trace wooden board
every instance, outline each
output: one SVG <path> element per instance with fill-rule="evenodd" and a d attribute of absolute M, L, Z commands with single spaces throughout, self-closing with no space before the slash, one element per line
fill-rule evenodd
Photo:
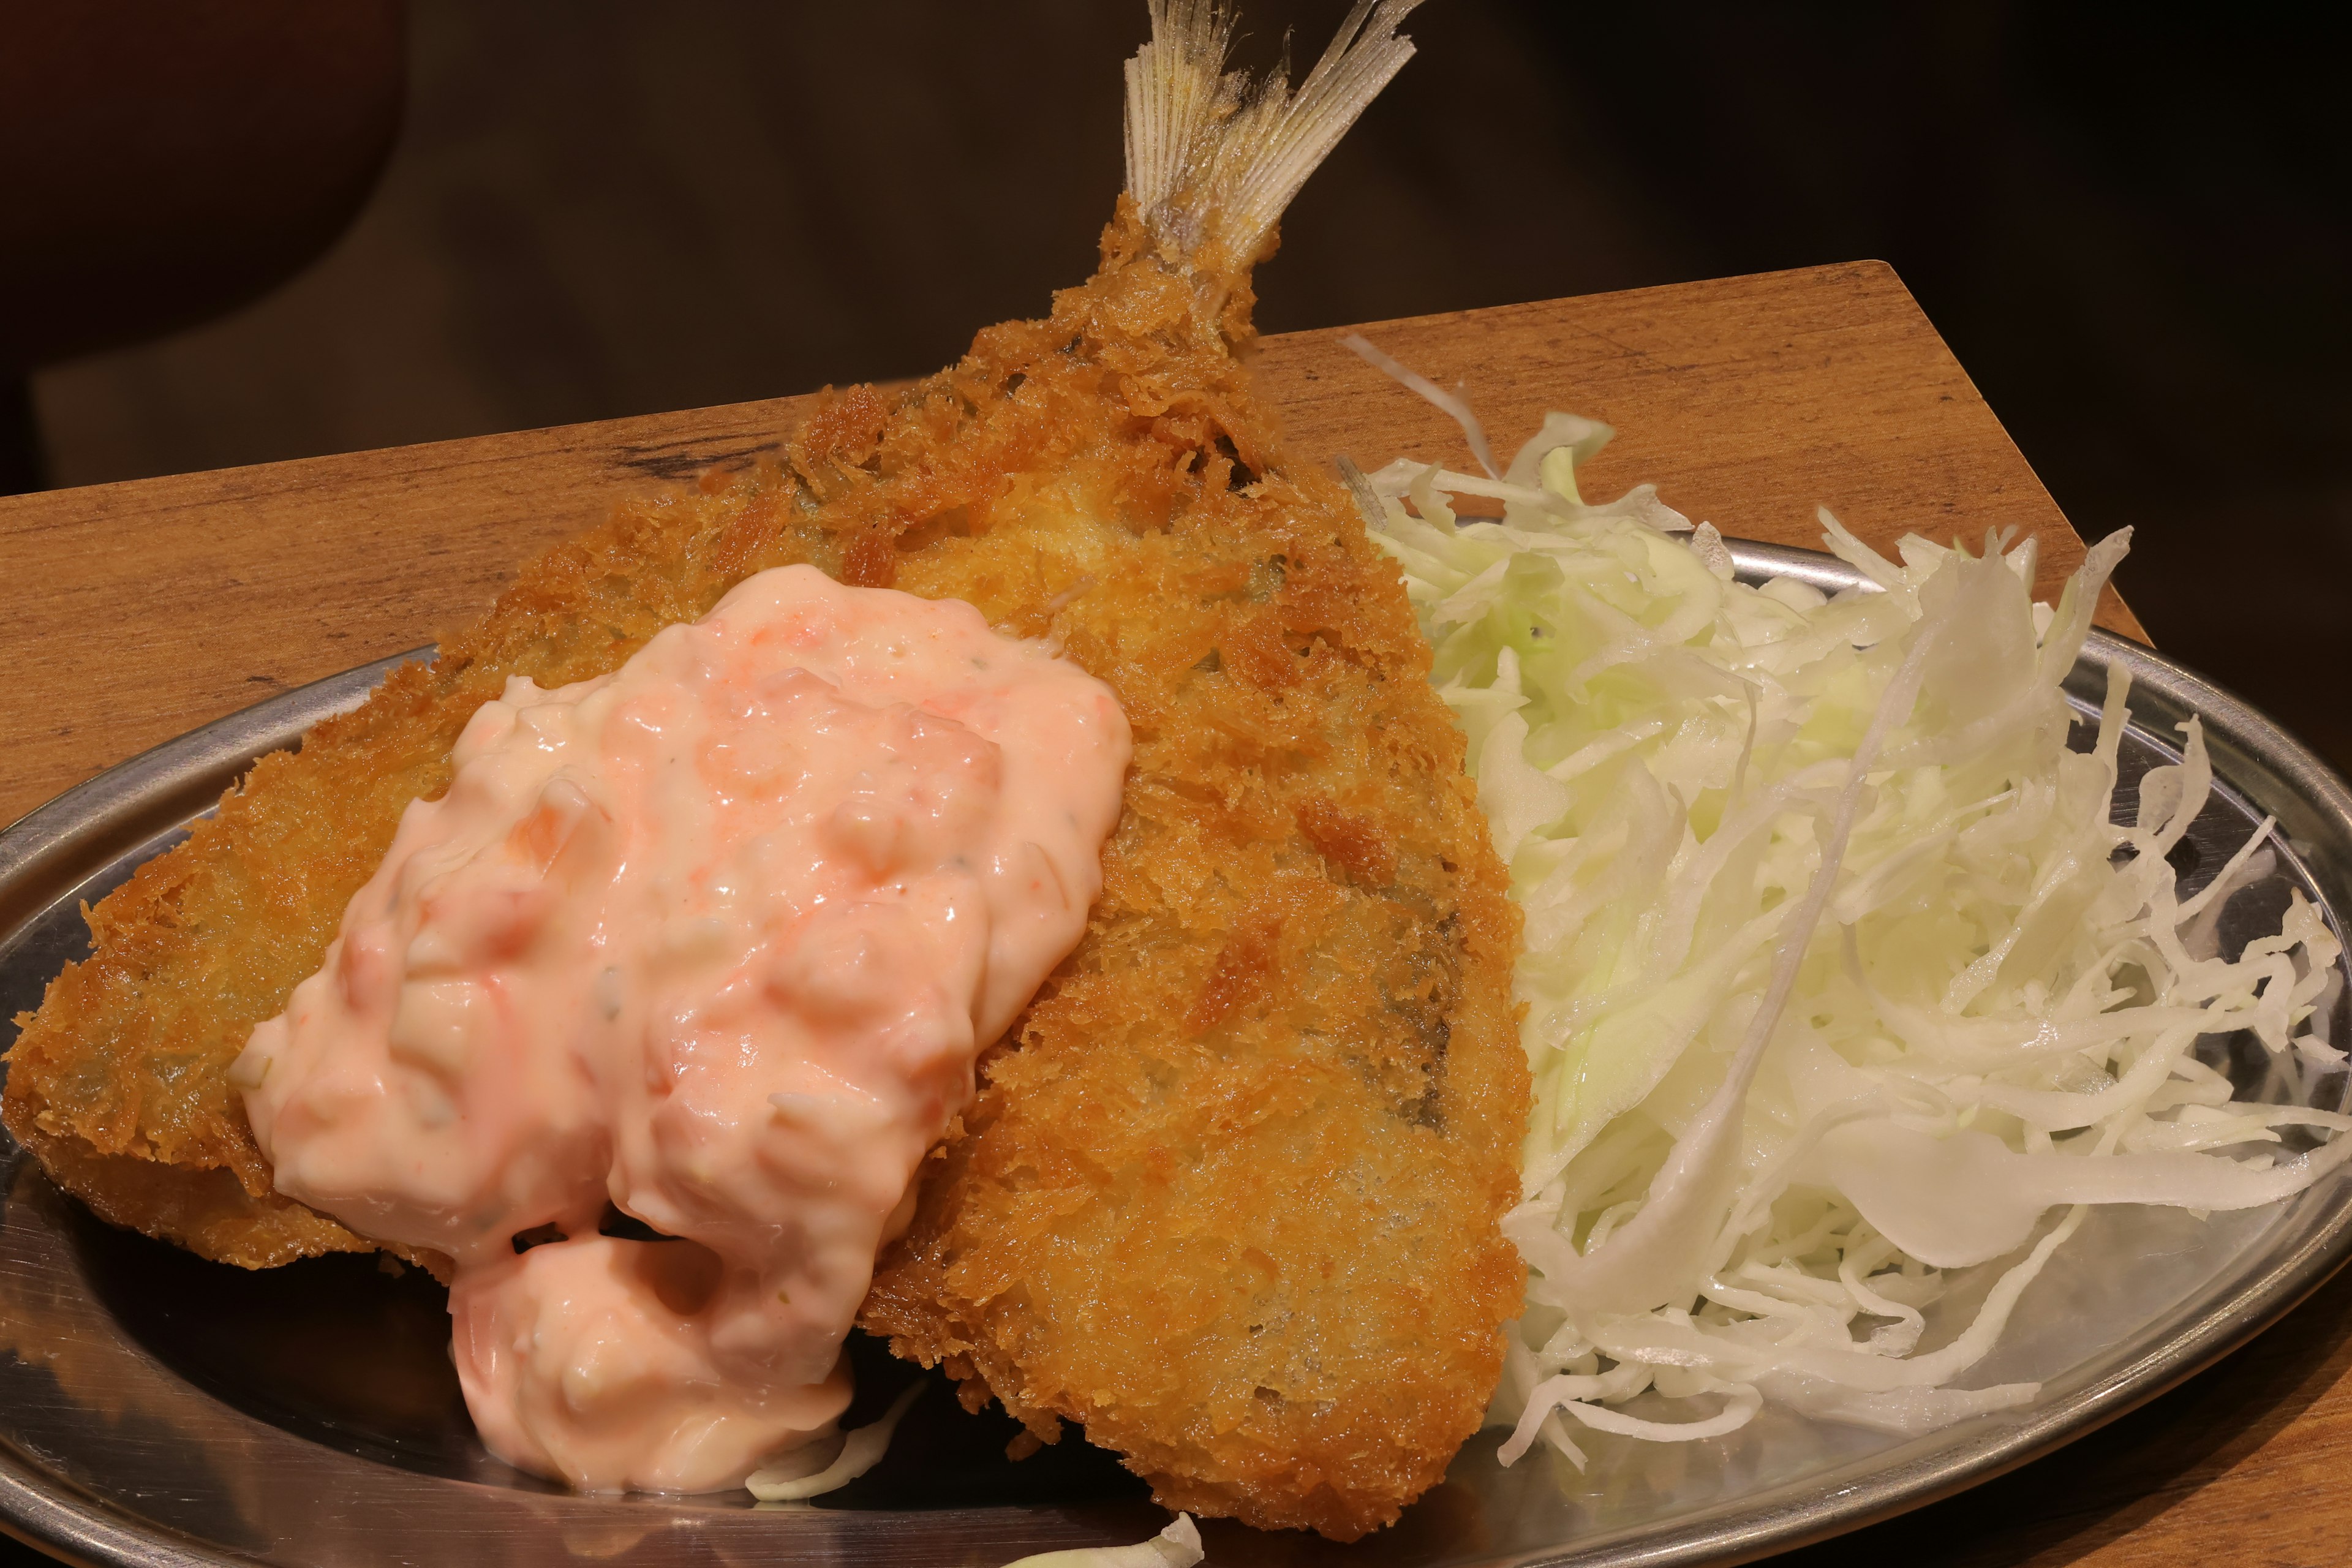
<path fill-rule="evenodd" d="M 806 403 L 786 399 L 0 500 L 0 575 L 8 613 L 0 703 L 0 820 L 8 820 L 106 765 L 277 691 L 425 641 L 485 605 L 523 556 L 601 517 L 618 493 L 678 484 L 772 450 Z M 1462 381 L 1505 454 L 1553 406 L 1610 420 L 1622 434 L 1586 474 L 1591 494 L 1655 481 L 1666 501 L 1731 535 L 1812 545 L 1820 504 L 1881 548 L 1910 530 L 1943 538 L 2016 526 L 2041 537 L 2044 593 L 2080 560 L 2081 542 L 1900 282 L 1884 264 L 1862 263 L 1379 324 L 1363 330 L 1384 348 L 1446 384 Z M 1968 1496 L 1801 1555 L 1818 1562 L 1888 1558 L 1906 1564 L 2335 1563 L 2346 1507 L 2330 1502 L 2327 1482 L 2352 1446 L 2352 1281 L 2341 1280 L 2232 1363 L 2070 1450 Z M 1468 463 L 1452 423 L 1317 332 L 1266 340 L 1257 374 L 1286 416 L 1295 461 L 1348 453 L 1370 467 L 1401 454 Z M 2110 595 L 2101 623 L 2139 637 L 2130 612 Z"/>
<path fill-rule="evenodd" d="M 739 466 L 776 447 L 805 403 L 783 399 L 0 500 L 0 581 L 6 584 L 8 676 L 0 696 L 0 821 L 10 820 L 100 768 L 273 693 L 425 642 L 483 607 L 524 556 L 602 518 L 618 493 L 686 483 L 709 466 Z M 1890 268 L 1864 263 L 1391 322 L 1366 329 L 1383 347 L 1447 384 L 1462 380 L 1505 456 L 1553 407 L 1610 420 L 1622 434 L 1587 475 L 1590 494 L 1654 481 L 1668 502 L 1730 535 L 1816 545 L 1816 504 L 1881 545 L 1914 529 L 1941 539 L 2015 525 L 2042 537 L 2045 587 L 2074 568 L 2082 549 L 2063 517 Z M 1295 459 L 1320 461 L 1345 451 L 1371 468 L 1403 454 L 1470 465 L 1459 433 L 1447 418 L 1318 332 L 1266 339 L 1257 372 L 1285 414 Z M 2104 624 L 2137 635 L 2137 622 L 2111 597 Z"/>

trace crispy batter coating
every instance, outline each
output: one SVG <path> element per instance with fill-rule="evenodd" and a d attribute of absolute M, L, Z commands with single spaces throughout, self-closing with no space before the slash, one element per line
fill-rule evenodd
<path fill-rule="evenodd" d="M 377 1249 L 334 1221 L 276 1194 L 226 1070 L 256 1024 L 281 1011 L 295 984 L 318 969 L 347 904 L 383 858 L 406 804 L 446 788 L 449 752 L 465 721 L 515 673 L 554 686 L 613 669 L 663 625 L 700 616 L 747 567 L 724 564 L 749 513 L 778 511 L 780 486 L 724 498 L 684 497 L 624 509 L 604 525 L 533 562 L 480 624 L 446 641 L 434 665 L 399 668 L 360 710 L 316 726 L 296 752 L 268 755 L 182 846 L 143 865 L 129 882 L 88 911 L 94 952 L 52 982 L 37 1012 L 18 1016 L 0 1117 L 58 1181 L 110 1222 L 176 1242 L 215 1259 L 259 1268 L 324 1252 Z M 817 559 L 823 532 L 806 524 L 789 531 L 803 559 Z"/>
<path fill-rule="evenodd" d="M 345 904 L 387 847 L 404 803 L 446 786 L 448 748 L 469 713 L 515 673 L 551 685 L 613 669 L 662 625 L 698 616 L 751 571 L 805 560 L 856 583 L 969 599 L 1003 631 L 1052 637 L 1117 691 L 1135 731 L 1135 762 L 1088 934 L 985 1064 L 981 1095 L 927 1172 L 912 1229 L 885 1254 L 863 1321 L 908 1357 L 949 1367 L 974 1405 L 993 1394 L 1044 1441 L 1070 1421 L 1127 1458 L 1170 1506 L 1351 1539 L 1396 1517 L 1475 1427 L 1500 1366 L 1500 1326 L 1518 1310 L 1522 1267 L 1496 1226 L 1512 1197 L 1528 1088 L 1508 992 L 1517 924 L 1402 588 L 1333 479 L 1286 463 L 1235 352 L 1249 342 L 1246 276 L 1168 266 L 1127 204 L 1105 235 L 1103 269 L 1040 320 L 990 328 L 960 363 L 889 401 L 861 386 L 831 399 L 793 440 L 789 468 L 621 510 L 605 525 L 547 554 L 430 668 L 404 668 L 365 707 L 260 764 L 214 820 L 90 912 L 96 953 L 57 981 L 12 1055 L 5 1122 L 102 1215 L 248 1267 L 369 1243 L 274 1194 L 225 1072 L 250 1029 L 317 966 Z"/>
<path fill-rule="evenodd" d="M 1136 730 L 1136 763 L 1088 936 L 988 1066 L 984 1092 L 938 1158 L 911 1234 L 887 1257 L 864 1316 L 899 1350 L 982 1385 L 1045 1439 L 1069 1420 L 1151 1479 L 1164 1504 L 1355 1538 L 1434 1481 L 1480 1415 L 1498 1366 L 1496 1328 L 1517 1310 L 1521 1266 L 1493 1224 L 1512 1195 L 1528 1086 L 1507 992 L 1517 919 L 1462 772 L 1462 741 L 1427 682 L 1428 656 L 1401 588 L 1336 482 L 1278 464 L 1275 437 L 1223 344 L 1189 336 L 1191 300 L 1155 266 L 1111 267 L 1095 287 L 1063 297 L 1052 323 L 986 336 L 964 368 L 1023 385 L 961 436 L 1021 426 L 1028 400 L 1066 405 L 1051 425 L 1087 436 L 1055 468 L 1081 487 L 898 561 L 899 586 L 969 597 L 1003 625 L 1065 599 L 1049 626 L 1073 657 L 1115 686 Z M 1238 487 L 1224 444 L 1264 477 Z M 1118 366 L 1119 396 L 1097 394 L 1103 362 Z"/>

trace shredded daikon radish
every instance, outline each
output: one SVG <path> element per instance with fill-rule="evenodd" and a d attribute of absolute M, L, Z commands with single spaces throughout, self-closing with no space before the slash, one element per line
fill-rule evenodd
<path fill-rule="evenodd" d="M 2193 720 L 2179 763 L 2146 773 L 2134 823 L 2110 823 L 2129 680 L 2114 666 L 2094 749 L 2071 752 L 2062 682 L 2082 650 L 2099 589 L 2126 547 L 2122 534 L 2096 545 L 2054 609 L 2031 602 L 2032 544 L 1975 555 L 1908 537 L 1890 562 L 1822 512 L 1827 545 L 1871 584 L 1832 596 L 1794 579 L 1742 586 L 1712 528 L 1695 531 L 1644 487 L 1607 506 L 1582 502 L 1574 472 L 1610 430 L 1557 414 L 1498 481 L 1401 460 L 1367 478 L 1376 536 L 1399 563 L 1435 652 L 1433 678 L 1466 733 L 1473 774 L 1527 922 L 1517 983 L 1536 1092 L 1519 1205 L 1505 1222 L 1531 1271 L 1496 1405 L 1507 1464 L 1540 1440 L 1581 1464 L 1564 1422 L 1656 1441 L 1727 1435 L 1771 1400 L 1816 1416 L 1911 1434 L 2032 1399 L 2036 1384 L 1953 1387 L 1994 1346 L 2026 1286 L 2063 1251 L 2089 1204 L 2162 1204 L 2210 1212 L 2278 1202 L 2352 1156 L 2339 1136 L 2281 1158 L 2282 1127 L 2344 1132 L 2352 1118 L 2301 1105 L 2243 1103 L 2195 1050 L 2200 1038 L 2250 1032 L 2305 1099 L 2345 1058 L 2314 1029 L 2338 972 L 2339 947 L 2319 910 L 2295 895 L 2277 935 L 2217 952 L 2218 899 L 2275 864 L 2263 827 L 2206 892 L 2182 902 L 2168 857 L 2208 799 L 2212 768 Z M 1916 1353 L 1947 1271 L 2011 1258 L 1969 1323 L 1937 1351 Z M 1502 499 L 1502 521 L 1458 521 L 1448 496 Z"/>

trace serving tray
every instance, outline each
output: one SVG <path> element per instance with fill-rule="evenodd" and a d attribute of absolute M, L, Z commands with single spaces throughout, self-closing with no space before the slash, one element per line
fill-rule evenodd
<path fill-rule="evenodd" d="M 789 1563 L 998 1564 L 1028 1552 L 1141 1539 L 1165 1520 L 1116 1462 L 1072 1439 L 1017 1466 L 1001 1457 L 1010 1422 L 961 1415 L 943 1383 L 919 1401 L 881 1467 L 814 1507 L 756 1509 L 747 1498 L 581 1498 L 513 1472 L 479 1449 L 457 1401 L 436 1288 L 347 1257 L 250 1276 L 104 1226 L 51 1187 L 30 1159 L 0 1134 L 0 1528 L 56 1552 L 102 1564 L 378 1565 Z M 2160 1393 L 2272 1323 L 2352 1256 L 2352 1175 L 2340 1172 L 2279 1208 L 2202 1219 L 2174 1210 L 2100 1211 L 2020 1303 L 2009 1337 L 1970 1382 L 2042 1381 L 2040 1401 L 1908 1442 L 1769 1411 L 1730 1439 L 1668 1447 L 1592 1435 L 1583 1475 L 1538 1455 L 1506 1471 L 1494 1461 L 1496 1432 L 1473 1438 L 1440 1486 L 1393 1528 L 1351 1547 L 1213 1521 L 1204 1528 L 1212 1564 L 1730 1564 L 1837 1533 L 1954 1492 L 2051 1450 Z M 49 976 L 87 948 L 79 911 L 178 837 L 254 759 L 361 700 L 398 658 L 358 668 L 231 715 L 100 774 L 0 832 L 0 1019 L 36 1005 Z M 2141 772 L 2179 758 L 2179 723 L 2200 714 L 2221 784 L 2176 858 L 2188 889 L 2209 879 L 2265 814 L 2278 817 L 2283 848 L 2273 875 L 2232 895 L 2219 925 L 2225 948 L 2245 940 L 2297 889 L 2338 918 L 2352 908 L 2352 793 L 2309 752 L 2247 706 L 2141 646 L 2096 633 L 2069 681 L 2069 700 L 2094 715 L 2112 661 L 2135 678 L 2118 809 L 2130 810 Z M 2261 1049 L 2215 1037 L 2206 1053 L 2253 1096 L 2347 1102 L 2341 1075 L 2315 1086 L 2283 1081 Z M 1811 552 L 1732 542 L 1742 577 L 1796 576 L 1832 592 L 1860 585 L 1849 567 Z M 863 1344 L 858 1417 L 915 1374 Z M 2352 1039 L 2352 984 L 2326 994 L 2327 1038 Z"/>

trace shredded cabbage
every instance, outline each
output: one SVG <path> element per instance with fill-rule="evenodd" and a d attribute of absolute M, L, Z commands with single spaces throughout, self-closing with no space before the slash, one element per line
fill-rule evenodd
<path fill-rule="evenodd" d="M 1189 1513 L 1180 1513 L 1161 1533 L 1142 1542 L 1125 1546 L 1068 1549 L 1027 1556 L 1007 1564 L 1003 1568 L 1193 1568 L 1203 1561 L 1204 1553 L 1197 1528 Z"/>
<path fill-rule="evenodd" d="M 2248 1030 L 2304 1090 L 2345 1063 L 2320 1031 L 2340 950 L 2317 908 L 2295 896 L 2277 933 L 2221 955 L 2212 925 L 2230 890 L 2270 871 L 2269 823 L 2202 893 L 2181 900 L 2168 857 L 2208 797 L 2212 766 L 2192 720 L 2180 763 L 2146 774 L 2134 823 L 2110 823 L 2129 679 L 2113 666 L 2094 749 L 2071 752 L 2062 681 L 2082 650 L 2099 589 L 2126 548 L 2124 535 L 2096 544 L 2054 609 L 2031 602 L 2033 544 L 1975 554 L 1906 537 L 1890 562 L 1821 512 L 1828 546 L 1870 584 L 1830 596 L 1794 578 L 1740 585 L 1718 535 L 1663 506 L 1648 486 L 1604 506 L 1581 500 L 1575 469 L 1610 437 L 1608 426 L 1555 413 L 1498 481 L 1399 459 L 1360 487 L 1435 650 L 1433 678 L 1467 736 L 1470 768 L 1527 925 L 1517 985 L 1536 1091 L 1519 1204 L 1504 1224 L 1530 1269 L 1496 1407 L 1508 1464 L 1539 1440 L 1582 1465 L 1565 1422 L 1639 1438 L 1687 1441 L 1733 1432 L 1770 1399 L 1816 1416 L 1909 1434 L 2032 1399 L 2038 1385 L 1953 1386 L 1997 1342 L 2017 1299 L 2096 1203 L 2244 1208 L 2296 1193 L 2352 1154 L 2352 1118 L 2300 1105 L 2242 1102 L 2195 1048 L 2200 1037 Z M 1948 1271 L 2012 1257 L 1969 1324 L 1938 1350 L 1915 1354 Z M 1449 497 L 1502 500 L 1500 521 L 1457 518 Z M 1688 1418 L 1653 1420 L 1622 1408 L 1648 1391 Z"/>
<path fill-rule="evenodd" d="M 884 1456 L 900 1421 L 929 1384 L 919 1380 L 904 1389 L 878 1420 L 845 1432 L 835 1432 L 781 1457 L 749 1477 L 745 1484 L 763 1507 L 799 1503 L 845 1486 L 869 1471 Z"/>

